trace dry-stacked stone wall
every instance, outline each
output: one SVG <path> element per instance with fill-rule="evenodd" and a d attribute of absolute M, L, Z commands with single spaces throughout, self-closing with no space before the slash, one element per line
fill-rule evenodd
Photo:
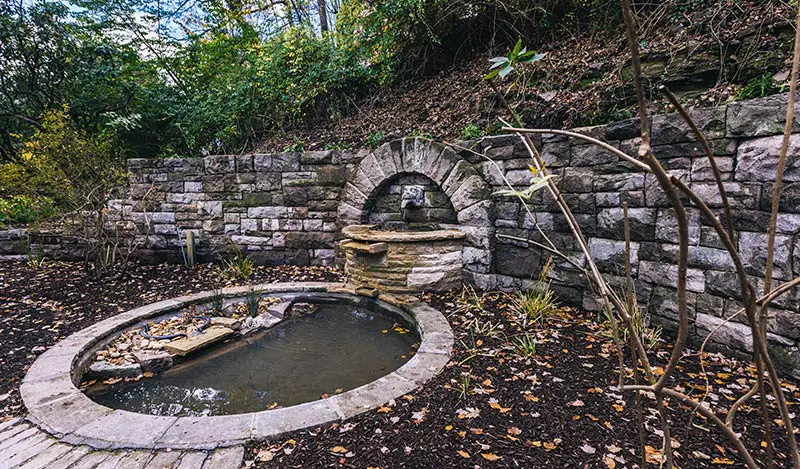
<path fill-rule="evenodd" d="M 580 254 L 565 219 L 545 191 L 535 194 L 528 212 L 517 200 L 495 194 L 507 184 L 523 189 L 530 182 L 529 157 L 518 136 L 497 136 L 448 148 L 422 139 L 408 138 L 388 143 L 373 151 L 324 151 L 166 159 L 134 159 L 129 162 L 131 174 L 129 198 L 111 203 L 122 219 L 136 224 L 143 256 L 155 261 L 180 260 L 177 229 L 195 231 L 200 259 L 209 259 L 235 244 L 262 263 L 327 264 L 342 260 L 336 246 L 344 226 L 399 218 L 399 196 L 406 185 L 420 185 L 426 194 L 425 216 L 465 232 L 462 260 L 466 280 L 484 289 L 529 287 L 549 255 L 506 236 L 542 241 L 540 230 L 559 248 L 580 262 Z M 655 180 L 600 148 L 562 136 L 533 137 L 577 218 L 600 266 L 618 284 L 624 280 L 623 201 L 628 203 L 632 240 L 631 261 L 638 299 L 654 320 L 671 328 L 676 312 L 675 302 L 677 235 L 675 216 Z M 763 284 L 767 224 L 786 107 L 786 94 L 693 111 L 694 118 L 711 141 L 731 204 L 742 260 L 760 288 Z M 751 338 L 740 317 L 725 325 L 722 320 L 740 308 L 738 288 L 731 260 L 714 231 L 696 208 L 689 206 L 690 238 L 688 289 L 693 332 L 698 336 L 720 326 L 714 340 L 739 351 L 748 350 Z M 677 115 L 655 116 L 651 130 L 654 151 L 664 167 L 695 190 L 719 216 L 723 209 L 707 159 L 687 126 Z M 800 275 L 800 132 L 792 138 L 778 222 L 774 277 L 778 283 Z M 800 289 L 779 299 L 770 313 L 770 343 L 779 359 L 800 374 Z M 552 286 L 563 302 L 596 311 L 597 301 L 582 274 L 565 262 L 558 262 L 550 274 Z M 638 144 L 639 122 L 635 119 L 579 130 L 634 155 Z"/>

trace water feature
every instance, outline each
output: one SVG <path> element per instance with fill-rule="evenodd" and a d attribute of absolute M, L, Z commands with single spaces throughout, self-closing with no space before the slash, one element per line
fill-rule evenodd
<path fill-rule="evenodd" d="M 288 320 L 268 330 L 217 346 L 155 377 L 132 382 L 120 382 L 110 385 L 96 384 L 85 391 L 97 403 L 114 408 L 155 415 L 189 416 L 198 415 L 223 415 L 266 410 L 277 405 L 284 407 L 315 400 L 326 394 L 331 395 L 358 387 L 396 370 L 412 357 L 419 339 L 411 326 L 398 316 L 375 306 L 323 302 L 314 314 Z"/>

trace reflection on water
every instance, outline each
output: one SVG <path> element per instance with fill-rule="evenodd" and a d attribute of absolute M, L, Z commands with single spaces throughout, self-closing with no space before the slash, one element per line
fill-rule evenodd
<path fill-rule="evenodd" d="M 96 386 L 86 391 L 98 403 L 114 408 L 149 414 L 178 416 L 221 415 L 266 410 L 272 403 L 287 406 L 318 399 L 321 395 L 349 390 L 372 381 L 397 369 L 410 358 L 418 338 L 414 333 L 400 334 L 392 327 L 398 319 L 389 314 L 350 305 L 322 304 L 316 313 L 284 322 L 269 330 L 209 349 L 206 353 L 178 365 L 159 376 L 130 383 Z"/>

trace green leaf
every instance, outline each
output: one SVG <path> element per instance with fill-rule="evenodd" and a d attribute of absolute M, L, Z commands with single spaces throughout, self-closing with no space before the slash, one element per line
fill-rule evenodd
<path fill-rule="evenodd" d="M 499 69 L 499 77 L 502 79 L 506 77 L 509 73 L 513 71 L 513 66 L 509 65 L 509 66 Z"/>
<path fill-rule="evenodd" d="M 519 38 L 512 51 L 509 57 L 516 57 L 519 53 L 519 52 L 522 47 L 522 38 Z"/>
<path fill-rule="evenodd" d="M 510 61 L 509 63 L 507 60 L 503 62 L 498 62 L 491 65 L 490 70 L 493 69 L 498 68 L 496 67 L 506 66 L 510 65 Z"/>
<path fill-rule="evenodd" d="M 497 56 L 499 57 L 494 57 L 489 59 L 490 62 L 496 63 L 500 63 L 508 61 L 508 58 L 504 56 Z"/>
<path fill-rule="evenodd" d="M 494 78 L 497 77 L 501 70 L 502 69 L 496 68 L 498 69 L 495 69 L 485 76 L 484 77 L 485 80 L 489 80 Z"/>

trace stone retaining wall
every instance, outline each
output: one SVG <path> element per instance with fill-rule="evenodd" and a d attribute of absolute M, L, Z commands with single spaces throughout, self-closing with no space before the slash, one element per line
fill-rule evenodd
<path fill-rule="evenodd" d="M 4 229 L 0 230 L 0 257 L 5 256 L 14 256 L 27 255 L 29 251 L 29 247 L 28 234 L 26 229 Z"/>
<path fill-rule="evenodd" d="M 392 205 L 403 184 L 421 184 L 429 195 L 429 216 L 452 222 L 467 234 L 462 259 L 467 280 L 484 289 L 529 287 L 547 258 L 547 254 L 497 235 L 541 240 L 536 226 L 560 248 L 579 259 L 580 255 L 565 220 L 544 190 L 534 197 L 531 217 L 516 200 L 493 194 L 508 182 L 523 189 L 530 181 L 529 158 L 518 136 L 500 136 L 459 144 L 471 150 L 446 148 L 421 139 L 410 138 L 391 142 L 373 151 L 334 151 L 130 160 L 130 198 L 111 202 L 112 208 L 137 225 L 145 257 L 155 261 L 180 259 L 176 229 L 195 230 L 202 261 L 236 245 L 262 263 L 325 264 L 336 262 L 336 245 L 342 226 L 398 217 Z M 674 215 L 655 180 L 601 149 L 566 137 L 533 138 L 577 217 L 601 268 L 620 283 L 624 262 L 622 201 L 628 202 L 632 237 L 631 259 L 638 299 L 655 320 L 671 327 L 675 314 L 675 296 L 677 237 Z M 694 111 L 693 116 L 712 142 L 732 205 L 740 249 L 749 273 L 762 285 L 769 204 L 785 115 L 786 95 L 782 95 Z M 690 206 L 689 307 L 697 335 L 710 330 L 740 307 L 732 262 L 708 223 Z M 672 174 L 683 179 L 720 214 L 723 208 L 707 161 L 688 128 L 677 115 L 655 116 L 651 130 L 655 154 Z M 775 277 L 778 282 L 800 275 L 800 135 L 793 136 L 778 222 Z M 771 342 L 777 357 L 800 375 L 800 290 L 778 300 L 770 324 Z M 581 273 L 562 262 L 551 273 L 552 286 L 563 302 L 596 311 L 597 302 Z M 580 130 L 635 155 L 639 124 L 635 119 Z M 750 346 L 745 327 L 735 322 L 722 327 L 715 340 L 742 352 Z M 490 155 L 492 162 L 474 152 Z"/>

